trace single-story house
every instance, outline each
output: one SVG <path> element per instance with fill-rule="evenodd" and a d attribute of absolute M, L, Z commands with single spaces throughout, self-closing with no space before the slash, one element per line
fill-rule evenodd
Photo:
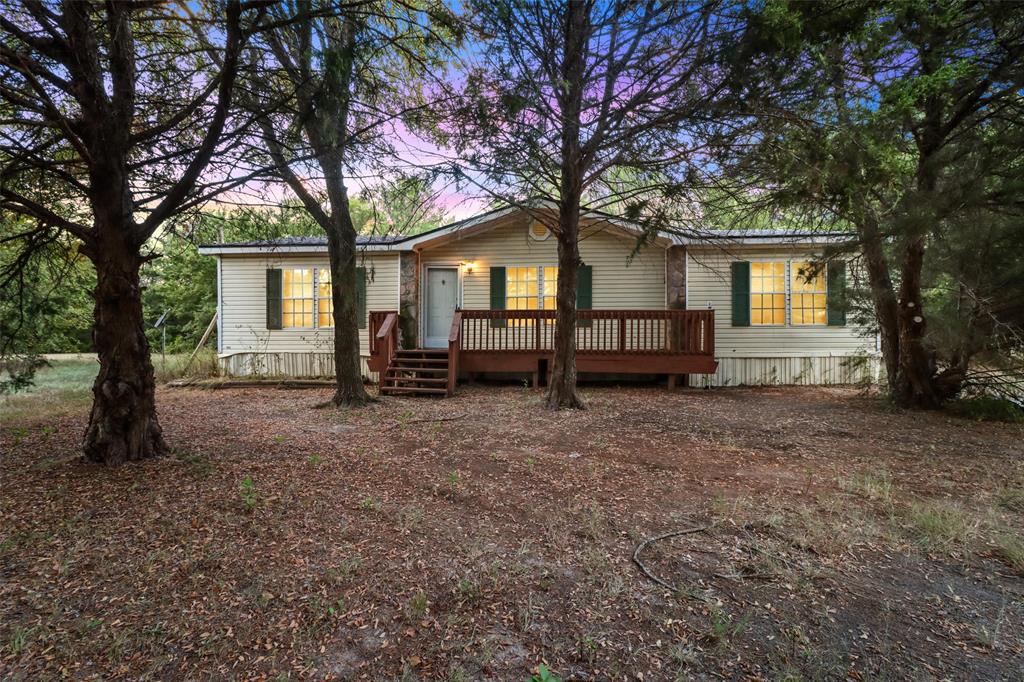
<path fill-rule="evenodd" d="M 663 233 L 639 245 L 637 228 L 626 221 L 601 214 L 587 214 L 581 225 L 577 344 L 581 374 L 660 374 L 696 385 L 825 384 L 859 382 L 875 378 L 879 367 L 875 335 L 848 317 L 840 301 L 855 269 L 835 260 L 808 282 L 809 264 L 820 260 L 823 248 L 843 235 L 773 231 L 721 232 L 695 238 Z M 557 241 L 534 213 L 507 207 L 408 237 L 361 237 L 359 310 L 363 364 L 367 378 L 381 380 L 383 389 L 450 393 L 458 376 L 482 373 L 525 374 L 540 382 L 550 368 L 557 271 Z M 289 237 L 272 241 L 207 245 L 199 251 L 217 257 L 218 318 L 217 351 L 227 373 L 235 375 L 317 376 L 333 374 L 330 284 L 326 239 Z"/>

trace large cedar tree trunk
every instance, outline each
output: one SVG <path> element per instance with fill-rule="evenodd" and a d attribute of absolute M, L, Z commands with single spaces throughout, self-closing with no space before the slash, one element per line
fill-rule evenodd
<path fill-rule="evenodd" d="M 925 345 L 926 321 L 922 304 L 921 280 L 925 248 L 924 238 L 918 238 L 905 247 L 901 267 L 901 277 L 898 310 L 899 345 L 900 351 L 897 378 L 893 394 L 894 401 L 902 407 L 933 409 L 940 407 L 945 398 L 939 391 L 935 381 L 936 373 L 934 353 Z"/>
<path fill-rule="evenodd" d="M 155 382 L 148 342 L 145 335 L 140 280 L 141 258 L 136 251 L 121 243 L 99 250 L 93 260 L 97 274 L 97 285 L 93 295 L 95 303 L 94 312 L 93 344 L 100 366 L 93 388 L 94 399 L 83 447 L 86 457 L 91 461 L 112 465 L 163 455 L 169 451 L 157 418 L 155 403 Z"/>
<path fill-rule="evenodd" d="M 344 207 L 336 207 L 332 212 L 332 228 L 328 233 L 334 315 L 334 352 L 336 387 L 332 402 L 340 406 L 360 406 L 370 402 L 370 397 L 364 387 L 362 376 L 357 302 L 355 294 L 357 290 L 357 263 L 356 236 L 351 220 L 348 206 L 346 201 Z"/>
<path fill-rule="evenodd" d="M 899 406 L 922 409 L 936 409 L 959 392 L 967 367 L 952 367 L 941 373 L 937 369 L 938 359 L 935 350 L 926 344 L 927 322 L 923 306 L 922 281 L 927 243 L 927 226 L 939 218 L 931 214 L 937 201 L 938 183 L 937 160 L 942 134 L 938 123 L 941 119 L 941 103 L 936 97 L 926 101 L 925 125 L 922 132 L 916 136 L 919 154 L 915 193 L 904 199 L 908 236 L 900 251 L 900 281 L 898 302 L 899 365 L 892 397 Z M 929 63 L 928 73 L 934 72 L 937 66 Z"/>
<path fill-rule="evenodd" d="M 887 386 L 891 395 L 895 395 L 899 370 L 900 356 L 898 306 L 890 274 L 889 266 L 884 250 L 883 239 L 875 222 L 870 220 L 861 225 L 862 243 L 862 252 L 865 258 L 866 269 L 879 329 L 883 361 L 885 365 Z"/>
<path fill-rule="evenodd" d="M 331 272 L 334 325 L 334 352 L 336 389 L 332 401 L 335 405 L 353 407 L 364 405 L 372 401 L 363 384 L 362 378 L 357 297 L 357 258 L 356 231 L 351 219 L 349 202 L 343 174 L 343 149 L 336 147 L 320 156 L 332 214 L 324 227 L 327 234 Z"/>
<path fill-rule="evenodd" d="M 580 0 L 572 0 L 567 4 L 564 31 L 565 50 L 561 70 L 565 90 L 559 102 L 563 116 L 561 136 L 561 175 L 559 191 L 559 227 L 557 232 L 559 267 L 556 297 L 557 305 L 553 366 L 547 399 L 548 409 L 581 408 L 585 407 L 577 392 L 576 347 L 576 293 L 579 264 L 579 224 L 584 172 L 580 136 L 588 18 L 588 6 Z"/>
<path fill-rule="evenodd" d="M 576 294 L 579 262 L 578 229 L 579 209 L 577 204 L 575 214 L 566 215 L 564 211 L 560 219 L 558 239 L 558 257 L 559 265 L 556 297 L 557 305 L 554 345 L 554 359 L 546 405 L 551 409 L 582 409 L 585 405 L 577 393 L 576 342 L 575 335 L 577 315 L 576 308 Z"/>

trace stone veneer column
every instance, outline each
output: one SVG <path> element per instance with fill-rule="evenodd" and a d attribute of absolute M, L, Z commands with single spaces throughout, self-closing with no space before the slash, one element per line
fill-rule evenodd
<path fill-rule="evenodd" d="M 401 251 L 400 256 L 400 279 L 399 302 L 400 324 L 400 347 L 405 348 L 416 348 L 418 343 L 419 279 L 419 258 L 418 253 L 411 251 Z"/>
<path fill-rule="evenodd" d="M 670 246 L 667 252 L 666 274 L 667 280 L 666 292 L 667 296 L 666 305 L 667 309 L 686 309 L 686 246 Z"/>
<path fill-rule="evenodd" d="M 666 308 L 671 309 L 686 309 L 686 247 L 677 245 L 669 247 L 666 254 Z M 672 348 L 679 348 L 681 341 L 681 329 L 672 324 L 671 337 Z M 670 374 L 667 381 L 669 390 L 674 389 L 677 385 L 679 377 Z M 680 375 L 684 386 L 688 384 L 688 375 Z"/>

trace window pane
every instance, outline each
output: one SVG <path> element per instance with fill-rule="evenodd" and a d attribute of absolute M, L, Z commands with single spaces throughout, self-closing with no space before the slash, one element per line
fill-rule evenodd
<path fill-rule="evenodd" d="M 810 262 L 793 262 L 791 266 L 791 287 L 794 293 L 792 297 L 792 324 L 827 324 L 826 301 L 826 285 L 825 278 L 822 272 L 815 272 Z M 815 275 L 807 280 L 807 275 Z"/>
<path fill-rule="evenodd" d="M 321 268 L 318 272 L 318 289 L 320 297 L 331 297 L 331 274 L 329 269 L 325 268 Z"/>
<path fill-rule="evenodd" d="M 294 268 L 282 270 L 282 327 L 313 327 L 314 291 L 314 268 Z M 326 290 L 329 297 L 329 270 L 322 270 L 326 279 Z"/>
<path fill-rule="evenodd" d="M 786 297 L 785 262 L 751 262 L 751 324 L 785 324 L 785 317 Z"/>

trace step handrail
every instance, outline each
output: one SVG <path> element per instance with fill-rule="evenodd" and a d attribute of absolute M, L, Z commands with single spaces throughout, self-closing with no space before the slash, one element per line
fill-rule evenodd
<path fill-rule="evenodd" d="M 458 373 L 458 364 L 461 339 L 462 317 L 462 311 L 457 309 L 454 313 L 450 332 L 448 340 L 448 370 L 447 395 L 450 396 L 454 394 Z"/>
<path fill-rule="evenodd" d="M 381 374 L 390 366 L 398 348 L 398 329 L 399 313 L 392 311 L 387 311 L 384 315 L 383 323 L 380 319 L 380 313 L 371 313 L 371 355 L 379 375 Z M 375 324 L 380 324 L 375 333 L 372 332 Z M 379 377 L 379 384 L 383 378 Z"/>

